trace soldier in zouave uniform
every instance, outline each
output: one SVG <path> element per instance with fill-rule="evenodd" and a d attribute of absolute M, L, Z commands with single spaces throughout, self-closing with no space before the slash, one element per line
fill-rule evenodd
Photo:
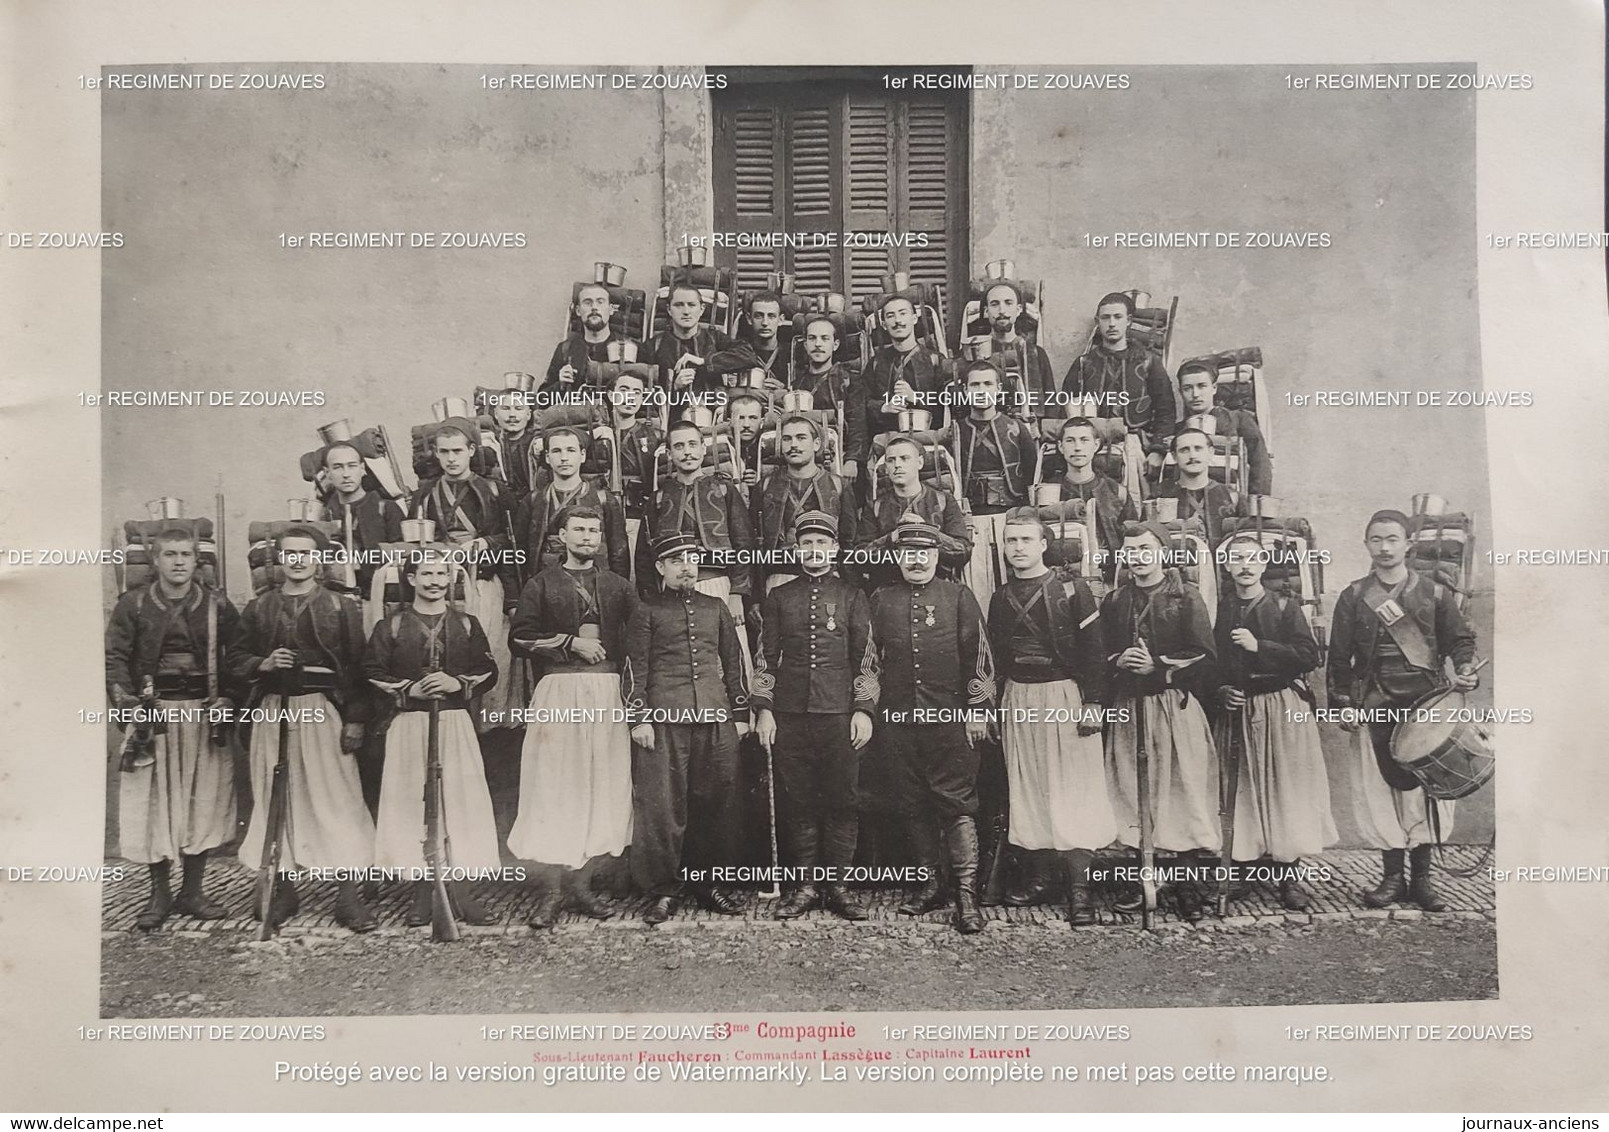
<path fill-rule="evenodd" d="M 497 439 L 500 451 L 500 469 L 510 497 L 518 500 L 531 490 L 531 448 L 540 433 L 533 423 L 536 395 L 531 387 L 535 379 L 530 374 L 511 372 L 504 375 L 505 388 L 490 397 L 490 411 L 497 428 Z"/>
<path fill-rule="evenodd" d="M 1480 685 L 1475 662 L 1476 635 L 1449 589 L 1408 567 L 1408 518 L 1397 510 L 1377 511 L 1366 524 L 1365 545 L 1372 559 L 1372 573 L 1350 584 L 1339 596 L 1333 612 L 1327 676 L 1330 707 L 1364 710 L 1407 708 L 1445 683 L 1466 692 Z M 1362 897 L 1368 906 L 1378 908 L 1407 899 L 1428 912 L 1447 908 L 1431 881 L 1434 844 L 1452 831 L 1455 803 L 1431 800 L 1411 773 L 1403 770 L 1390 753 L 1392 722 L 1342 723 L 1356 738 L 1353 808 L 1362 836 L 1383 855 L 1383 882 Z M 1404 880 L 1405 856 L 1412 862 L 1411 883 Z M 1449 660 L 1455 668 L 1450 681 L 1443 676 Z"/>
<path fill-rule="evenodd" d="M 497 668 L 482 625 L 470 614 L 451 608 L 448 599 L 455 571 L 443 547 L 426 547 L 413 551 L 402 569 L 414 596 L 409 604 L 383 617 L 370 636 L 364 664 L 368 681 L 380 692 L 385 713 L 385 767 L 375 831 L 374 864 L 382 869 L 407 870 L 416 878 L 405 924 L 418 927 L 431 922 L 431 884 L 424 855 L 429 718 L 430 701 L 439 701 L 439 758 L 442 771 L 442 840 L 451 844 L 447 866 L 476 873 L 501 869 L 495 818 L 469 707 L 497 678 Z M 469 924 L 490 924 L 496 917 L 470 893 L 467 883 L 449 878 L 448 887 L 458 918 Z"/>
<path fill-rule="evenodd" d="M 1203 858 L 1218 853 L 1222 835 L 1218 812 L 1219 760 L 1203 707 L 1204 697 L 1217 694 L 1216 649 L 1207 609 L 1199 591 L 1165 562 L 1169 536 L 1159 524 L 1148 522 L 1126 525 L 1122 553 L 1131 578 L 1105 596 L 1101 612 L 1107 658 L 1112 669 L 1112 706 L 1119 715 L 1107 732 L 1106 757 L 1120 844 L 1139 849 L 1139 827 L 1136 720 L 1143 711 L 1149 759 L 1149 793 L 1155 849 L 1175 854 L 1184 869 L 1204 869 Z M 1197 923 L 1203 916 L 1202 891 L 1187 878 L 1174 887 L 1179 910 L 1184 919 Z M 1132 896 L 1116 906 L 1131 911 L 1139 906 Z"/>
<path fill-rule="evenodd" d="M 957 580 L 971 557 L 971 531 L 966 516 L 951 493 L 922 482 L 921 473 L 927 459 L 925 447 L 912 437 L 901 433 L 886 441 L 883 467 L 890 479 L 890 490 L 879 494 L 861 513 L 856 531 L 863 549 L 871 553 L 887 549 L 896 528 L 912 516 L 939 529 L 939 576 Z M 898 575 L 894 567 L 868 562 L 865 572 L 873 587 L 892 581 Z"/>
<path fill-rule="evenodd" d="M 565 558 L 534 576 L 523 589 L 511 628 L 513 649 L 536 662 L 540 672 L 529 709 L 534 713 L 591 712 L 577 721 L 539 718 L 528 726 L 522 747 L 519 810 L 507 842 L 515 856 L 557 869 L 528 923 L 535 929 L 552 928 L 565 902 L 587 916 L 603 919 L 614 914 L 592 891 L 592 875 L 601 858 L 620 855 L 632 839 L 632 790 L 630 736 L 622 706 L 621 670 L 626 657 L 624 636 L 638 601 L 629 580 L 596 564 L 603 538 L 603 515 L 596 509 L 577 505 L 561 512 L 556 525 Z"/>
<path fill-rule="evenodd" d="M 658 366 L 672 398 L 673 409 L 680 407 L 690 395 L 704 394 L 719 388 L 719 381 L 707 368 L 707 363 L 716 353 L 732 349 L 737 343 L 731 336 L 718 328 L 700 325 L 706 305 L 701 290 L 691 283 L 679 282 L 671 285 L 668 298 L 669 326 L 649 343 L 645 362 Z M 672 417 L 681 415 L 673 410 Z"/>
<path fill-rule="evenodd" d="M 613 443 L 617 446 L 620 474 L 620 502 L 624 509 L 627 540 L 633 563 L 642 537 L 641 529 L 651 502 L 654 464 L 663 435 L 652 414 L 642 413 L 651 372 L 646 365 L 633 365 L 622 369 L 611 385 L 608 422 L 614 433 Z M 609 476 L 613 471 L 613 459 L 609 457 L 603 441 L 594 444 L 591 458 L 583 471 L 589 474 Z"/>
<path fill-rule="evenodd" d="M 639 604 L 628 625 L 621 690 L 632 724 L 634 817 L 631 862 L 635 883 L 654 899 L 644 918 L 647 923 L 662 923 L 674 914 L 678 897 L 685 889 L 705 908 L 727 916 L 741 912 L 741 905 L 707 881 L 681 883 L 682 869 L 728 865 L 736 859 L 736 836 L 742 821 L 737 787 L 739 740 L 749 729 L 749 695 L 735 621 L 722 601 L 696 591 L 699 545 L 692 535 L 674 531 L 655 542 L 655 557 L 662 588 Z"/>
<path fill-rule="evenodd" d="M 1271 456 L 1255 415 L 1245 410 L 1233 409 L 1215 404 L 1216 374 L 1203 362 L 1187 362 L 1180 367 L 1177 377 L 1181 401 L 1181 415 L 1185 424 L 1195 426 L 1197 418 L 1205 417 L 1213 421 L 1216 435 L 1229 438 L 1240 437 L 1244 443 L 1244 457 L 1248 466 L 1248 492 L 1254 495 L 1273 494 Z"/>
<path fill-rule="evenodd" d="M 1178 519 L 1185 521 L 1195 520 L 1203 527 L 1208 546 L 1218 546 L 1224 535 L 1224 518 L 1238 516 L 1241 511 L 1238 493 L 1228 484 L 1210 479 L 1211 439 L 1203 430 L 1183 427 L 1174 435 L 1171 444 L 1177 467 L 1177 480 L 1159 487 L 1157 497 L 1178 499 Z"/>
<path fill-rule="evenodd" d="M 777 445 L 783 464 L 751 493 L 751 524 L 756 536 L 762 564 L 756 576 L 764 579 L 764 591 L 795 578 L 801 568 L 795 563 L 781 561 L 785 553 L 791 549 L 791 535 L 798 516 L 813 510 L 836 515 L 841 541 L 854 545 L 857 518 L 852 488 L 818 463 L 822 445 L 821 429 L 813 418 L 801 414 L 784 416 L 779 425 Z"/>
<path fill-rule="evenodd" d="M 1047 354 L 1043 347 L 1024 338 L 1016 331 L 1023 308 L 1022 296 L 1015 284 L 1002 280 L 990 284 L 983 296 L 983 311 L 991 330 L 990 355 L 999 371 L 1012 373 L 1016 379 L 1010 391 L 1014 396 L 1015 415 L 1031 418 L 1061 415 L 1050 403 L 1057 387 L 1054 372 Z"/>
<path fill-rule="evenodd" d="M 994 704 L 995 676 L 989 640 L 981 609 L 968 588 L 936 576 L 940 531 L 928 524 L 913 521 L 895 529 L 893 544 L 902 578 L 878 589 L 871 599 L 872 633 L 881 660 L 883 725 L 877 733 L 881 751 L 892 762 L 893 794 L 905 815 L 908 841 L 927 879 L 898 910 L 907 915 L 922 915 L 945 904 L 940 877 L 940 842 L 946 850 L 955 892 L 955 927 L 967 935 L 983 930 L 977 887 L 979 852 L 976 822 L 979 757 L 975 748 L 987 735 L 986 711 Z M 952 713 L 957 719 L 921 723 L 912 714 L 918 711 Z"/>
<path fill-rule="evenodd" d="M 1153 472 L 1160 469 L 1178 418 L 1172 385 L 1161 358 L 1140 343 L 1129 341 L 1128 328 L 1135 311 L 1133 299 L 1121 293 L 1108 293 L 1096 304 L 1096 340 L 1071 366 L 1061 385 L 1068 405 L 1094 398 L 1096 418 L 1120 421 L 1123 433 L 1135 439 L 1130 446 Z"/>
<path fill-rule="evenodd" d="M 227 656 L 233 677 L 252 688 L 251 701 L 265 711 L 265 720 L 254 725 L 249 752 L 255 807 L 238 856 L 250 868 L 261 862 L 279 746 L 278 712 L 288 712 L 284 797 L 287 803 L 281 830 L 281 870 L 346 869 L 358 874 L 372 863 L 375 827 L 365 804 L 355 756 L 362 748 L 372 704 L 363 665 L 365 644 L 361 612 L 355 601 L 319 584 L 319 553 L 330 551 L 331 540 L 315 526 L 290 526 L 276 540 L 283 584 L 247 604 Z M 337 922 L 357 933 L 374 930 L 378 921 L 362 900 L 358 878 L 339 880 L 334 915 Z M 284 876 L 275 887 L 269 918 L 276 927 L 295 913 L 300 899 L 293 880 Z"/>
<path fill-rule="evenodd" d="M 743 468 L 739 483 L 744 499 L 748 503 L 761 478 L 761 466 L 759 437 L 764 427 L 769 405 L 767 398 L 750 388 L 735 390 L 729 397 L 726 406 L 726 423 L 730 428 L 734 442 L 741 456 Z"/>
<path fill-rule="evenodd" d="M 608 288 L 602 283 L 590 283 L 580 287 L 573 309 L 581 324 L 580 332 L 570 334 L 555 347 L 540 390 L 548 404 L 561 400 L 586 383 L 588 376 L 588 363 L 608 362 L 610 343 L 630 341 L 614 335 L 611 320 L 616 308 Z"/>
<path fill-rule="evenodd" d="M 747 341 L 767 375 L 766 387 L 770 389 L 786 388 L 789 359 L 781 347 L 778 331 L 782 321 L 781 298 L 775 292 L 763 291 L 750 296 L 747 303 L 748 329 Z"/>
<path fill-rule="evenodd" d="M 660 484 L 648 514 L 646 537 L 639 539 L 636 576 L 639 590 L 648 593 L 657 577 L 651 547 L 653 541 L 675 531 L 694 535 L 702 552 L 698 590 L 724 601 L 740 626 L 744 623 L 744 597 L 749 594 L 754 543 L 747 502 L 731 477 L 703 465 L 707 441 L 701 428 L 687 420 L 672 425 L 666 435 L 673 475 Z"/>
<path fill-rule="evenodd" d="M 803 342 L 807 368 L 793 379 L 792 388 L 811 394 L 814 409 L 826 409 L 843 405 L 846 419 L 851 408 L 850 396 L 852 376 L 833 360 L 840 340 L 840 316 L 823 313 L 810 316 L 804 327 Z M 857 469 L 853 462 L 845 460 L 843 475 L 852 485 L 857 477 Z"/>
<path fill-rule="evenodd" d="M 368 596 L 378 564 L 377 555 L 382 544 L 402 541 L 402 510 L 395 502 L 365 487 L 366 464 L 361 454 L 350 443 L 338 441 L 327 445 L 323 451 L 322 462 L 333 488 L 333 494 L 323 501 L 324 520 L 341 523 L 343 532 L 351 531 L 351 545 L 346 548 L 354 558 L 353 573 L 360 602 Z M 368 626 L 380 617 L 378 607 L 370 610 Z"/>
<path fill-rule="evenodd" d="M 511 550 L 510 528 L 512 501 L 499 484 L 472 471 L 471 461 L 479 446 L 479 427 L 466 418 L 449 418 L 437 426 L 430 443 L 444 474 L 436 478 L 422 480 L 411 501 L 410 516 L 434 521 L 436 532 L 458 551 L 476 559 L 467 563 L 465 609 L 480 625 L 490 643 L 496 670 L 504 676 L 500 686 L 488 685 L 493 694 L 483 696 L 476 722 L 478 732 L 517 725 L 510 721 L 510 708 L 523 707 L 521 682 L 511 675 L 513 669 L 507 643 L 507 612 L 518 596 Z"/>
<path fill-rule="evenodd" d="M 859 470 L 869 458 L 873 442 L 878 435 L 894 432 L 899 427 L 898 412 L 902 409 L 931 409 L 941 418 L 941 393 L 949 381 L 950 360 L 921 345 L 917 335 L 918 316 L 913 296 L 904 290 L 883 295 L 879 308 L 880 322 L 892 341 L 878 348 L 868 368 L 856 384 L 858 395 L 846 408 L 845 456 Z"/>
<path fill-rule="evenodd" d="M 1101 742 L 1101 711 L 1108 694 L 1103 641 L 1096 602 L 1083 580 L 1063 581 L 1043 563 L 1049 541 L 1036 509 L 1026 508 L 1008 513 L 1000 536 L 1011 577 L 994 595 L 989 608 L 989 634 L 1003 683 L 1001 735 L 1010 794 L 1008 841 L 1026 853 L 1024 887 L 1007 895 L 1004 903 L 1022 905 L 1039 902 L 1055 887 L 1056 864 L 1063 865 L 1069 921 L 1080 926 L 1097 922 L 1089 883 L 1094 851 L 1110 843 L 1117 833 Z"/>
<path fill-rule="evenodd" d="M 842 884 L 842 872 L 852 865 L 858 836 L 858 753 L 872 737 L 872 717 L 879 698 L 879 673 L 867 599 L 861 589 L 846 582 L 832 570 L 838 549 L 836 521 L 823 511 L 800 515 L 793 532 L 804 572 L 798 580 L 772 590 L 763 601 L 761 650 L 757 653 L 752 702 L 758 710 L 755 733 L 774 759 L 778 824 L 785 866 L 806 869 L 806 879 L 786 896 L 774 913 L 779 920 L 801 916 L 823 898 L 829 909 L 851 921 L 867 916 Z M 831 879 L 819 891 L 810 879 L 820 866 Z"/>
<path fill-rule="evenodd" d="M 581 506 L 596 509 L 604 516 L 604 545 L 600 550 L 609 569 L 628 579 L 632 568 L 624 508 L 612 491 L 589 482 L 581 473 L 589 439 L 582 429 L 562 426 L 548 429 L 544 437 L 543 457 L 549 471 L 538 479 L 531 492 L 519 501 L 514 520 L 515 539 L 523 553 L 528 572 L 533 575 L 563 560 L 564 553 L 556 526 L 557 517 L 567 508 Z"/>
<path fill-rule="evenodd" d="M 154 760 L 142 766 L 125 766 L 119 777 L 120 856 L 149 867 L 153 895 L 135 921 L 141 930 L 156 930 L 173 910 L 200 919 L 222 919 L 226 911 L 202 891 L 207 851 L 227 843 L 235 834 L 236 814 L 232 759 L 228 747 L 213 741 L 207 709 L 232 710 L 232 681 L 225 679 L 225 651 L 239 616 L 226 597 L 197 579 L 196 537 L 186 528 L 169 528 L 149 541 L 157 576 L 149 584 L 123 593 L 114 607 L 105 637 L 106 683 L 111 704 L 118 709 L 138 708 L 144 682 L 150 677 L 167 730 L 154 736 Z M 169 874 L 175 858 L 182 863 L 182 886 L 177 898 L 172 893 Z M 219 697 L 208 702 L 209 672 L 218 678 Z"/>
<path fill-rule="evenodd" d="M 1245 728 L 1244 764 L 1237 783 L 1233 846 L 1229 847 L 1232 861 L 1253 861 L 1270 855 L 1277 871 L 1280 898 L 1286 909 L 1308 911 L 1313 903 L 1297 882 L 1300 857 L 1320 852 L 1335 840 L 1327 773 L 1305 676 L 1320 665 L 1320 650 L 1297 601 L 1262 588 L 1269 555 L 1259 539 L 1250 533 L 1231 537 L 1222 550 L 1234 589 L 1223 596 L 1215 626 L 1221 683 L 1218 693 L 1227 728 Z M 1229 757 L 1232 738 L 1218 745 L 1221 760 Z"/>
<path fill-rule="evenodd" d="M 1098 430 L 1093 422 L 1084 417 L 1075 417 L 1062 422 L 1057 444 L 1067 467 L 1060 482 L 1063 500 L 1078 499 L 1095 508 L 1096 539 L 1104 555 L 1100 570 L 1109 583 L 1115 576 L 1117 551 L 1121 545 L 1123 525 L 1139 518 L 1135 503 L 1124 485 L 1096 471 L 1092 462 L 1100 446 Z"/>

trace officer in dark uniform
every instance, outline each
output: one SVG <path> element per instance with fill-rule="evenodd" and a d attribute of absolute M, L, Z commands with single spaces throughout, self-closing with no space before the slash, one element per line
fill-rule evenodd
<path fill-rule="evenodd" d="M 632 724 L 634 825 L 631 856 L 633 878 L 655 901 L 643 917 L 648 924 L 662 923 L 674 914 L 684 866 L 730 865 L 736 858 L 735 837 L 741 821 L 736 783 L 739 763 L 739 738 L 748 731 L 749 699 L 736 623 L 724 602 L 696 590 L 701 545 L 692 533 L 671 532 L 654 541 L 654 553 L 663 588 L 638 605 L 627 630 L 627 657 L 622 672 L 622 695 Z M 727 916 L 741 912 L 741 905 L 706 882 L 685 886 L 702 907 Z"/>
<path fill-rule="evenodd" d="M 793 532 L 804 572 L 798 580 L 775 589 L 764 599 L 761 646 L 757 654 L 753 701 L 758 710 L 756 730 L 760 743 L 773 755 L 785 865 L 811 870 L 825 868 L 826 881 L 819 895 L 810 871 L 779 906 L 775 917 L 786 920 L 804 914 L 823 897 L 828 908 L 848 920 L 867 917 L 840 882 L 842 872 L 852 864 L 858 835 L 858 753 L 872 737 L 872 716 L 880 694 L 877 656 L 872 637 L 869 603 L 863 592 L 832 571 L 838 548 L 836 518 L 814 510 L 798 517 Z"/>
<path fill-rule="evenodd" d="M 957 930 L 969 934 L 983 930 L 976 883 L 979 854 L 976 825 L 978 758 L 974 745 L 987 738 L 985 711 L 995 699 L 994 669 L 983 613 L 970 590 L 956 582 L 936 578 L 940 532 L 928 523 L 903 523 L 894 533 L 893 546 L 903 579 L 879 588 L 871 599 L 873 634 L 884 672 L 880 742 L 892 765 L 893 792 L 907 821 L 909 843 L 928 879 L 899 909 L 902 914 L 921 915 L 945 904 L 940 880 L 939 843 L 941 835 L 947 850 L 955 891 Z"/>

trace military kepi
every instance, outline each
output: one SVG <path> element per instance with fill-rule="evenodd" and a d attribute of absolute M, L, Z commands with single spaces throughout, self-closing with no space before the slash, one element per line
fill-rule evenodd
<path fill-rule="evenodd" d="M 652 547 L 656 560 L 661 560 L 699 554 L 703 549 L 695 533 L 677 531 L 663 534 L 653 540 Z"/>
<path fill-rule="evenodd" d="M 796 540 L 809 533 L 823 533 L 836 540 L 838 536 L 838 525 L 836 519 L 829 513 L 818 510 L 811 510 L 800 515 L 796 520 L 794 526 L 794 533 Z"/>

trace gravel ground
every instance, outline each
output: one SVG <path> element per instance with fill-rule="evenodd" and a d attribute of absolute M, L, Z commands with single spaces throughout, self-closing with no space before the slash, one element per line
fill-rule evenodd
<path fill-rule="evenodd" d="M 1481 918 L 1426 917 L 1418 920 L 1363 919 L 1168 930 L 1071 929 L 1056 923 L 994 924 L 979 937 L 962 937 L 940 924 L 903 922 L 841 924 L 827 921 L 718 928 L 688 921 L 663 928 L 474 934 L 452 945 L 433 944 L 426 929 L 381 933 L 360 939 L 327 933 L 288 934 L 265 944 L 218 932 L 105 933 L 102 948 L 102 1015 L 109 1017 L 226 1017 L 448 1013 L 679 1012 L 810 1010 L 966 1010 L 1170 1007 L 1465 1000 L 1498 995 L 1496 924 Z"/>

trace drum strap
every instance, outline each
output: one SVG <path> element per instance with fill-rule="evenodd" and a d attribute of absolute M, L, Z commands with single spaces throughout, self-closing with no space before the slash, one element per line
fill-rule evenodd
<path fill-rule="evenodd" d="M 1435 656 L 1431 645 L 1415 620 L 1406 613 L 1396 601 L 1396 595 L 1378 584 L 1370 585 L 1366 583 L 1360 595 L 1364 603 L 1376 616 L 1411 666 L 1432 672 L 1436 667 Z M 1396 593 L 1406 593 L 1407 582 Z"/>
<path fill-rule="evenodd" d="M 1491 837 L 1479 858 L 1467 868 L 1455 869 L 1447 864 L 1447 848 L 1442 839 L 1438 800 L 1426 794 L 1427 818 L 1430 825 L 1435 845 L 1439 868 L 1447 875 L 1458 878 L 1469 878 L 1485 872 L 1494 851 L 1496 835 L 1495 828 Z"/>

